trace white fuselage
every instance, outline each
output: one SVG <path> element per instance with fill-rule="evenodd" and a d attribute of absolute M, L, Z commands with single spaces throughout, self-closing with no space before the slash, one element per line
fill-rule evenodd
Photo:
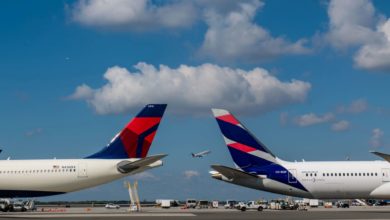
<path fill-rule="evenodd" d="M 349 161 L 327 162 L 288 162 L 279 160 L 280 165 L 288 170 L 288 179 L 283 183 L 280 181 L 276 181 L 265 176 L 261 178 L 254 180 L 237 179 L 229 182 L 248 187 L 276 193 L 300 197 L 324 199 L 346 199 L 350 198 L 371 199 L 390 199 L 390 164 L 386 161 Z M 295 181 L 301 183 L 307 191 L 302 190 L 290 185 Z M 280 172 L 282 176 L 282 171 L 286 176 L 286 170 L 274 170 L 275 173 Z M 295 179 L 289 175 L 293 175 Z"/>
<path fill-rule="evenodd" d="M 119 172 L 117 168 L 117 164 L 122 161 L 135 161 L 139 159 L 62 159 L 53 159 L 49 160 L 6 160 L 0 161 L 0 191 L 22 191 L 45 192 L 54 192 L 63 193 L 75 191 L 99 185 L 133 174 L 158 166 L 162 165 L 162 161 L 157 161 L 147 166 L 142 167 L 132 172 L 124 174 Z"/>

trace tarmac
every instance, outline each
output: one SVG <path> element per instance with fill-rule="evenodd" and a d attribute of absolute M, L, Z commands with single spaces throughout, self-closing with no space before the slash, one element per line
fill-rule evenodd
<path fill-rule="evenodd" d="M 328 209 L 322 208 L 312 208 L 307 211 L 273 210 L 265 210 L 261 212 L 251 210 L 244 212 L 237 210 L 228 210 L 221 207 L 218 209 L 188 209 L 172 208 L 168 209 L 154 208 L 145 208 L 140 212 L 129 212 L 123 207 L 117 210 L 116 209 L 94 208 L 45 208 L 43 211 L 40 207 L 37 211 L 20 213 L 0 213 L 0 219 L 84 219 L 143 219 L 147 220 L 158 219 L 199 219 L 203 220 L 226 219 L 281 219 L 298 220 L 314 219 L 318 220 L 333 219 L 344 219 L 348 220 L 357 219 L 368 219 L 373 220 L 390 219 L 390 207 L 352 207 L 348 209 L 344 209 L 332 208 Z"/>

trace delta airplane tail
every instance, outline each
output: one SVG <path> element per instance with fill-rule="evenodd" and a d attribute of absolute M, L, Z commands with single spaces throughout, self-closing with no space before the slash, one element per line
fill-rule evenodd
<path fill-rule="evenodd" d="M 86 159 L 115 159 L 138 158 L 144 158 L 146 157 L 155 135 L 167 105 L 165 104 L 147 104 L 138 114 L 133 120 L 129 122 L 123 130 L 115 136 L 109 144 L 100 151 L 90 156 L 86 157 Z"/>

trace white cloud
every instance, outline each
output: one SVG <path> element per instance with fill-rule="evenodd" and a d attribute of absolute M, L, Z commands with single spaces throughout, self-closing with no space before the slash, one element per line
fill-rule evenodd
<path fill-rule="evenodd" d="M 374 41 L 373 36 L 375 36 L 375 32 L 373 30 L 376 22 L 375 9 L 370 0 L 333 0 L 329 2 L 328 10 L 329 22 L 329 30 L 325 37 L 332 46 L 339 49 L 343 49 L 352 46 L 359 46 L 370 41 Z"/>
<path fill-rule="evenodd" d="M 325 123 L 330 121 L 334 119 L 335 117 L 333 113 L 327 113 L 323 115 L 317 115 L 313 113 L 307 113 L 309 114 L 302 115 L 298 117 L 295 118 L 295 123 L 300 126 L 303 127 L 309 126 L 317 124 Z"/>
<path fill-rule="evenodd" d="M 376 128 L 372 130 L 372 133 L 370 141 L 370 146 L 373 148 L 377 148 L 383 145 L 383 142 L 382 138 L 384 134 L 385 133 L 381 130 L 382 129 Z"/>
<path fill-rule="evenodd" d="M 110 28 L 118 28 L 128 30 L 133 30 L 137 31 L 148 30 L 158 28 L 180 28 L 189 26 L 196 20 L 196 9 L 191 1 L 173 1 L 165 2 L 162 4 L 156 4 L 150 0 L 80 0 L 72 6 L 71 11 L 72 19 L 80 24 L 88 26 Z"/>
<path fill-rule="evenodd" d="M 279 120 L 281 125 L 283 126 L 287 125 L 289 119 L 289 115 L 288 112 L 282 112 L 281 114 L 280 112 Z"/>
<path fill-rule="evenodd" d="M 190 170 L 186 170 L 188 171 L 184 171 L 184 173 L 183 173 L 186 179 L 191 179 L 191 178 L 200 176 L 200 173 L 198 171 Z"/>
<path fill-rule="evenodd" d="M 368 108 L 368 104 L 366 100 L 364 99 L 358 99 L 354 101 L 348 106 L 341 106 L 338 108 L 338 112 L 341 113 L 361 113 L 367 110 Z"/>
<path fill-rule="evenodd" d="M 345 0 L 341 1 L 337 0 L 332 0 L 329 4 L 328 10 L 329 22 L 329 28 L 328 33 L 325 34 L 325 38 L 334 48 L 341 49 L 345 49 L 351 47 L 356 47 L 357 51 L 354 56 L 355 67 L 375 71 L 390 71 L 390 19 L 388 19 L 383 15 L 376 12 L 374 6 L 370 0 Z"/>
<path fill-rule="evenodd" d="M 350 125 L 350 123 L 349 122 L 345 120 L 342 120 L 337 122 L 333 124 L 332 123 L 331 129 L 336 132 L 345 131 L 349 129 Z"/>
<path fill-rule="evenodd" d="M 292 54 L 305 54 L 311 52 L 305 46 L 306 40 L 302 39 L 292 43 L 282 37 L 274 37 L 265 29 L 253 22 L 257 10 L 263 6 L 262 2 L 254 0 L 252 1 L 242 1 L 236 4 L 236 8 L 231 8 L 226 12 L 211 7 L 204 9 L 204 18 L 208 27 L 200 53 L 204 56 L 213 58 L 217 60 L 228 61 L 234 60 L 247 61 L 256 61 L 273 58 L 281 55 Z"/>
<path fill-rule="evenodd" d="M 131 176 L 131 178 L 135 179 L 136 180 L 158 180 L 158 177 L 157 177 L 153 174 L 149 172 L 142 172 Z"/>
<path fill-rule="evenodd" d="M 158 68 L 145 63 L 139 63 L 134 66 L 135 71 L 131 73 L 128 69 L 116 66 L 109 68 L 103 76 L 108 82 L 99 89 L 85 89 L 93 92 L 93 96 L 78 96 L 85 100 L 100 114 L 123 113 L 135 110 L 148 103 L 166 103 L 170 105 L 170 111 L 183 114 L 197 114 L 210 111 L 212 107 L 226 108 L 238 113 L 259 114 L 290 104 L 304 102 L 311 87 L 310 83 L 293 79 L 289 82 L 282 82 L 263 68 L 258 68 L 248 71 L 240 69 L 234 69 L 211 64 L 203 64 L 199 66 L 192 66 L 182 65 L 175 69 L 161 64 Z M 71 97 L 76 97 L 80 90 L 79 86 Z"/>
<path fill-rule="evenodd" d="M 42 134 L 43 130 L 42 128 L 35 128 L 35 129 L 27 131 L 25 134 L 26 137 L 32 137 L 37 135 Z"/>
<path fill-rule="evenodd" d="M 377 32 L 380 36 L 380 39 L 363 45 L 361 49 L 357 53 L 354 58 L 356 65 L 361 68 L 371 70 L 379 70 L 390 71 L 390 61 L 389 63 L 390 57 L 390 19 L 385 22 L 381 24 L 379 24 Z"/>
<path fill-rule="evenodd" d="M 69 99 L 75 99 L 73 100 L 84 99 L 89 99 L 93 97 L 94 92 L 95 91 L 88 86 L 89 85 L 83 84 L 79 86 L 78 86 L 75 91 L 71 96 L 68 96 Z"/>

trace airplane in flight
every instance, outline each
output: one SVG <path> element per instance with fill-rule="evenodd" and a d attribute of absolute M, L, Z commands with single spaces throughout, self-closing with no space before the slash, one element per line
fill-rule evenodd
<path fill-rule="evenodd" d="M 254 189 L 297 197 L 321 199 L 390 199 L 390 155 L 377 152 L 372 152 L 386 161 L 338 161 L 310 162 L 306 161 L 298 162 L 290 162 L 282 160 L 276 156 L 227 110 L 219 109 L 212 109 L 228 149 L 237 168 L 228 167 L 221 165 L 214 165 L 210 166 L 215 170 L 209 172 L 213 178 L 234 184 Z"/>
<path fill-rule="evenodd" d="M 165 104 L 147 104 L 138 115 L 129 122 L 123 130 L 114 137 L 108 145 L 96 153 L 81 159 L 53 159 L 31 160 L 4 160 L 0 161 L 0 198 L 31 197 L 47 196 L 61 194 L 76 191 L 106 183 L 126 176 L 135 174 L 156 167 L 162 166 L 162 158 L 167 155 L 161 154 L 147 157 L 148 151 L 151 145 L 167 105 Z"/>
<path fill-rule="evenodd" d="M 192 157 L 195 158 L 201 158 L 205 156 L 210 153 L 212 152 L 210 150 L 206 150 L 198 153 L 191 153 Z"/>

